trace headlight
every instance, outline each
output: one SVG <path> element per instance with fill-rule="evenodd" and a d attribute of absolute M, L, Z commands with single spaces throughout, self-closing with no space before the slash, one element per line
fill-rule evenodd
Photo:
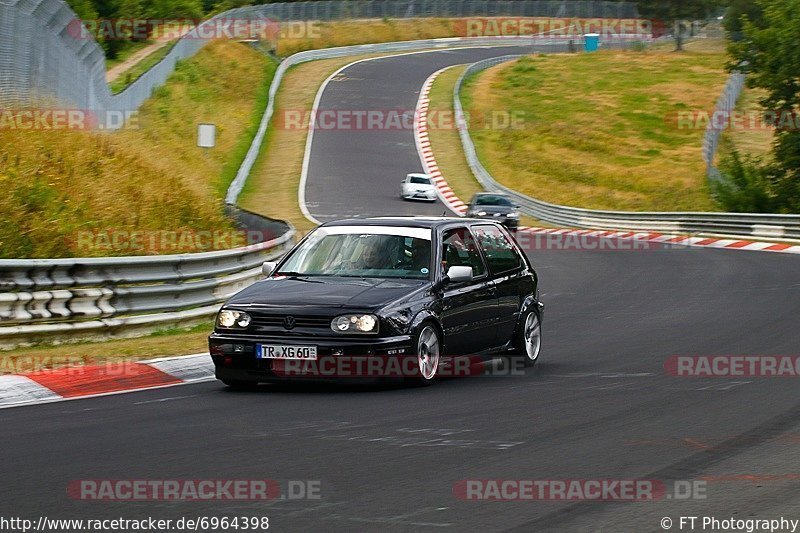
<path fill-rule="evenodd" d="M 217 323 L 218 327 L 229 329 L 241 328 L 242 329 L 246 328 L 251 323 L 251 317 L 245 312 L 229 310 L 221 310 L 217 317 Z"/>
<path fill-rule="evenodd" d="M 515 212 L 512 212 L 507 215 L 509 219 L 510 218 L 515 219 L 519 218 L 520 215 L 519 214 Z"/>
<path fill-rule="evenodd" d="M 368 314 L 363 315 L 346 315 L 340 316 L 334 319 L 331 324 L 331 329 L 336 332 L 343 333 L 372 333 L 377 332 L 378 321 L 376 316 Z"/>
<path fill-rule="evenodd" d="M 487 213 L 484 211 L 480 211 L 475 214 L 478 216 L 485 216 Z"/>

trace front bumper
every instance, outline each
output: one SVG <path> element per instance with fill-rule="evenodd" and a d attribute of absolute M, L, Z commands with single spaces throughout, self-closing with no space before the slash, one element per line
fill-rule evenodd
<path fill-rule="evenodd" d="M 402 195 L 404 199 L 412 200 L 416 200 L 435 201 L 437 198 L 437 193 L 434 191 L 427 192 L 409 192 Z"/>
<path fill-rule="evenodd" d="M 218 379 L 236 381 L 266 382 L 291 378 L 365 378 L 402 377 L 406 371 L 413 371 L 414 366 L 405 364 L 405 360 L 410 359 L 416 364 L 416 356 L 411 356 L 411 335 L 377 338 L 367 338 L 265 337 L 212 333 L 209 338 L 209 350 L 215 366 L 215 374 Z M 256 344 L 312 345 L 317 347 L 317 359 L 313 361 L 269 359 L 256 359 Z"/>

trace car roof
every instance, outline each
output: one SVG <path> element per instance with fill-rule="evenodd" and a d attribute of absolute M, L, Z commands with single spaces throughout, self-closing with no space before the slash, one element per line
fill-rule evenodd
<path fill-rule="evenodd" d="M 466 224 L 480 221 L 481 223 L 494 222 L 480 219 L 473 219 L 451 216 L 436 217 L 430 216 L 388 216 L 384 217 L 377 217 L 346 219 L 327 222 L 322 226 L 381 226 L 404 227 L 427 228 L 433 229 L 443 226 L 455 224 Z"/>

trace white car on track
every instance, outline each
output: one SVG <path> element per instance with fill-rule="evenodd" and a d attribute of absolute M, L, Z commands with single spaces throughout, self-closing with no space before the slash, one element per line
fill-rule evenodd
<path fill-rule="evenodd" d="M 430 175 L 419 173 L 409 173 L 401 183 L 401 199 L 436 201 L 437 197 L 437 190 L 432 180 Z"/>

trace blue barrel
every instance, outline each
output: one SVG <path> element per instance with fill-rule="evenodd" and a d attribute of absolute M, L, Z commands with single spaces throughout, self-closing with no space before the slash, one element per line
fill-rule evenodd
<path fill-rule="evenodd" d="M 584 35 L 585 47 L 585 52 L 593 52 L 599 50 L 600 39 L 600 35 L 596 33 L 589 33 Z"/>

